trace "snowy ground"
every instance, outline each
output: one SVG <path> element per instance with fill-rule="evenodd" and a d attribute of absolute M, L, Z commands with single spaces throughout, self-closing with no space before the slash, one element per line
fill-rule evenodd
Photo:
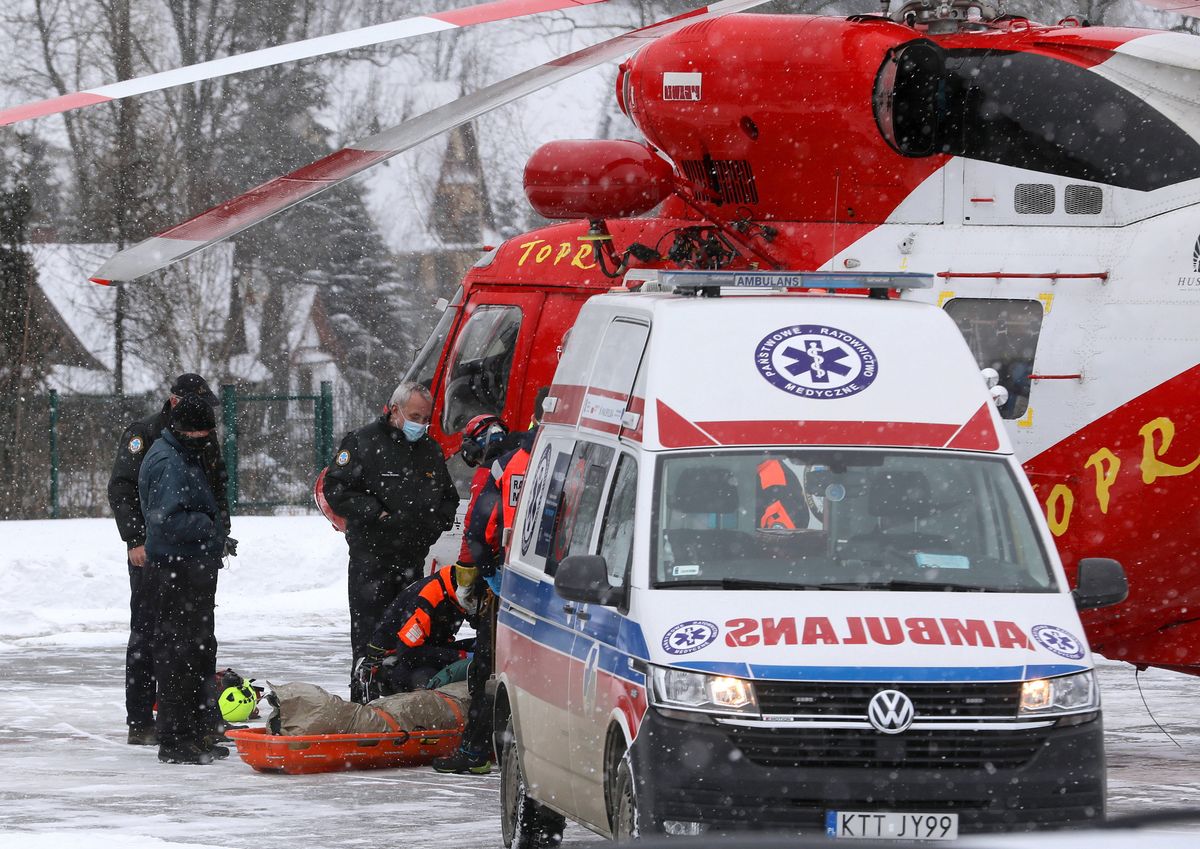
<path fill-rule="evenodd" d="M 500 847 L 497 777 L 439 776 L 427 768 L 303 776 L 257 774 L 235 756 L 206 768 L 159 765 L 154 749 L 126 746 L 122 686 L 128 590 L 123 551 L 111 520 L 0 523 L 0 849 L 66 849 L 119 846 L 123 849 L 322 847 L 400 845 L 419 838 L 424 847 Z M 309 681 L 344 694 L 348 667 L 344 542 L 320 517 L 236 518 L 234 528 L 242 553 L 221 576 L 217 616 L 220 664 L 273 682 Z M 1180 807 L 1200 810 L 1200 728 L 1195 709 L 1200 683 L 1195 678 L 1154 670 L 1141 674 L 1142 691 L 1154 716 L 1179 744 L 1160 731 L 1142 703 L 1130 666 L 1104 663 L 1101 672 L 1108 745 L 1110 812 L 1116 814 Z M 589 842 L 591 833 L 569 826 L 567 843 Z M 1171 828 L 1200 835 L 1200 822 Z"/>

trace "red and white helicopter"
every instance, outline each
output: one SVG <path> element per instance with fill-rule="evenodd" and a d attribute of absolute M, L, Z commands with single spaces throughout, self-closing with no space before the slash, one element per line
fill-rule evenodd
<path fill-rule="evenodd" d="M 845 17 L 738 15 L 758 0 L 725 0 L 601 43 L 483 89 L 266 184 L 114 256 L 93 279 L 129 281 L 219 241 L 434 135 L 585 68 L 638 51 L 621 66 L 616 97 L 646 141 L 554 141 L 533 154 L 525 173 L 526 194 L 539 213 L 571 221 L 510 238 L 470 270 L 410 372 L 435 391 L 435 434 L 449 453 L 457 447 L 457 430 L 478 411 L 496 412 L 514 426 L 529 419 L 537 388 L 551 382 L 558 348 L 585 298 L 619 285 L 625 270 L 656 267 L 919 271 L 934 275 L 937 287 L 903 296 L 933 300 L 952 314 L 981 361 L 1008 391 L 1000 409 L 1045 508 L 1069 574 L 1082 556 L 1113 556 L 1126 566 L 1131 596 L 1123 605 L 1083 614 L 1093 647 L 1110 658 L 1200 673 L 1200 75 L 1200 37 L 1163 31 L 1093 27 L 1071 18 L 1049 26 L 1005 15 L 988 0 L 909 0 L 882 14 Z M 459 23 L 604 0 L 503 0 L 456 13 Z M 73 106 L 69 99 L 0 111 L 0 124 Z M 1200 13 L 1200 0 L 1152 0 L 1159 9 Z"/>

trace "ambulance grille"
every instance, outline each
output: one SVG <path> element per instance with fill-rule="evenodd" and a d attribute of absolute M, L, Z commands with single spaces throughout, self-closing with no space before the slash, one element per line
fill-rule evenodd
<path fill-rule="evenodd" d="M 751 762 L 770 767 L 840 767 L 976 769 L 984 768 L 1015 769 L 1027 765 L 1043 746 L 1045 734 L 1031 729 L 1007 732 L 961 731 L 910 731 L 894 735 L 855 729 L 798 729 L 726 727 L 730 740 Z"/>
<path fill-rule="evenodd" d="M 1096 186 L 1076 185 L 1068 185 L 1065 190 L 1064 201 L 1064 207 L 1067 214 L 1084 215 L 1099 215 L 1103 209 L 1103 192 L 1101 188 Z"/>
<path fill-rule="evenodd" d="M 1055 209 L 1055 191 L 1052 184 L 1019 184 L 1015 187 L 1014 196 L 1014 207 L 1017 214 L 1052 214 Z"/>
<path fill-rule="evenodd" d="M 916 720 L 932 718 L 1017 718 L 1021 683 L 1015 682 L 979 684 L 909 683 L 756 682 L 755 681 L 755 691 L 762 714 L 789 714 L 801 716 L 837 716 L 866 718 L 868 701 L 880 690 L 894 689 L 901 691 L 913 701 Z"/>
<path fill-rule="evenodd" d="M 717 194 L 724 203 L 751 204 L 759 203 L 755 180 L 750 162 L 746 160 L 728 160 L 706 159 L 704 160 L 683 160 L 682 167 L 685 175 L 693 182 L 708 188 Z"/>

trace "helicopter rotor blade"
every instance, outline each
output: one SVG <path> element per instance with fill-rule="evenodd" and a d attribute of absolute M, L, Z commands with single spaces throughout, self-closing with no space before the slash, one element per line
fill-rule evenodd
<path fill-rule="evenodd" d="M 289 62 L 447 30 L 568 8 L 603 3 L 609 0 L 494 0 L 489 2 L 429 15 L 412 17 L 340 33 L 323 36 L 218 59 L 0 110 L 0 126 L 60 113 L 100 103 Z"/>
<path fill-rule="evenodd" d="M 1172 12 L 1182 15 L 1195 17 L 1200 16 L 1200 0 L 1139 0 L 1142 4 L 1161 11 Z"/>
<path fill-rule="evenodd" d="M 90 279 L 100 284 L 132 280 L 162 268 L 229 237 L 316 194 L 337 185 L 377 163 L 510 102 L 597 65 L 633 52 L 638 46 L 701 20 L 723 16 L 760 5 L 767 0 L 721 0 L 651 25 L 625 33 L 498 82 L 344 148 L 288 174 L 272 180 L 114 255 Z"/>

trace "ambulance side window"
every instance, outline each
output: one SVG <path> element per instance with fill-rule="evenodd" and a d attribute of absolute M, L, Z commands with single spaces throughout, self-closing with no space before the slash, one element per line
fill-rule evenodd
<path fill-rule="evenodd" d="M 611 488 L 601 532 L 599 554 L 606 559 L 609 585 L 615 587 L 622 587 L 630 568 L 632 559 L 637 480 L 637 464 L 632 455 L 624 454 L 620 458 Z"/>
<path fill-rule="evenodd" d="M 521 308 L 514 306 L 489 305 L 476 308 L 463 327 L 447 370 L 442 427 L 445 433 L 456 433 L 474 416 L 486 413 L 498 415 L 503 411 L 514 354 L 522 319 Z"/>
<path fill-rule="evenodd" d="M 623 397 L 628 396 L 638 369 L 649 332 L 649 325 L 616 318 L 609 325 L 597 355 L 590 386 L 618 394 Z"/>
<path fill-rule="evenodd" d="M 579 442 L 568 466 L 561 496 L 554 533 L 546 563 L 546 574 L 552 576 L 556 573 L 558 563 L 567 556 L 589 552 L 605 482 L 615 452 L 613 448 L 587 442 Z"/>
<path fill-rule="evenodd" d="M 1019 419 L 1027 412 L 1036 351 L 1044 312 L 1041 301 L 973 298 L 953 298 L 946 303 L 945 310 L 958 326 L 981 369 L 994 368 L 1000 376 L 999 384 L 1009 391 L 1009 400 L 998 408 L 1004 419 Z"/>

